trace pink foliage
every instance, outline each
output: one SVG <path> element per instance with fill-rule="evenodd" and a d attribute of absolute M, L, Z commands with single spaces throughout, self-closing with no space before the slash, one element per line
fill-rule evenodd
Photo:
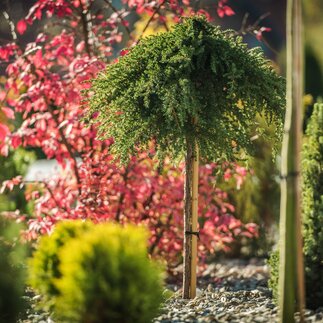
<path fill-rule="evenodd" d="M 183 165 L 176 167 L 169 160 L 165 160 L 162 169 L 150 158 L 154 153 L 152 144 L 151 151 L 131 160 L 128 166 L 120 166 L 108 151 L 113 139 L 103 141 L 97 140 L 95 127 L 86 127 L 81 120 L 83 113 L 81 90 L 89 86 L 86 81 L 96 76 L 105 66 L 113 61 L 113 44 L 121 42 L 130 46 L 135 40 L 129 31 L 126 17 L 132 11 L 148 14 L 161 25 L 166 24 L 165 14 L 169 11 L 176 22 L 183 13 L 192 13 L 207 9 L 190 7 L 190 0 L 182 2 L 176 1 L 124 0 L 124 8 L 117 10 L 107 1 L 102 10 L 92 10 L 93 0 L 66 1 L 62 0 L 37 0 L 26 17 L 18 22 L 17 31 L 22 35 L 31 23 L 46 16 L 52 20 L 64 17 L 67 28 L 54 35 L 40 33 L 34 42 L 30 43 L 23 50 L 13 43 L 0 47 L 0 59 L 7 62 L 7 80 L 2 93 L 11 90 L 14 94 L 11 98 L 4 96 L 5 107 L 3 111 L 10 119 L 19 115 L 22 119 L 21 125 L 11 133 L 6 125 L 0 123 L 0 148 L 3 154 L 7 148 L 14 149 L 20 146 L 31 148 L 40 148 L 47 158 L 57 160 L 62 170 L 58 176 L 42 183 L 24 183 L 21 177 L 4 182 L 1 189 L 12 189 L 14 185 L 25 185 L 26 199 L 34 201 L 35 208 L 32 216 L 20 215 L 28 224 L 27 239 L 35 239 L 40 234 L 49 233 L 56 222 L 65 219 L 90 219 L 95 222 L 114 221 L 125 223 L 130 222 L 149 228 L 151 233 L 149 250 L 151 254 L 165 258 L 171 263 L 175 263 L 181 255 L 183 239 Z M 252 224 L 245 225 L 234 217 L 234 206 L 227 202 L 227 194 L 216 187 L 216 164 L 201 165 L 199 188 L 200 239 L 199 248 L 200 256 L 229 248 L 231 243 L 240 236 L 257 237 L 257 228 Z M 226 177 L 235 177 L 239 186 L 246 174 L 244 168 L 232 167 L 225 172 Z M 218 3 L 218 13 L 220 17 L 234 13 L 225 0 Z M 120 55 L 126 55 L 127 51 L 123 50 Z"/>
<path fill-rule="evenodd" d="M 22 35 L 26 31 L 27 27 L 27 24 L 25 20 L 23 19 L 21 20 L 17 23 L 17 29 L 18 33 Z"/>
<path fill-rule="evenodd" d="M 218 16 L 221 18 L 223 18 L 225 16 L 231 16 L 235 14 L 231 7 L 226 4 L 229 1 L 227 0 L 220 0 L 218 4 L 217 11 Z"/>
<path fill-rule="evenodd" d="M 255 30 L 255 34 L 257 39 L 260 41 L 263 39 L 263 33 L 266 32 L 270 32 L 271 30 L 272 29 L 268 27 L 264 27 L 264 26 L 262 27 L 257 30 Z"/>

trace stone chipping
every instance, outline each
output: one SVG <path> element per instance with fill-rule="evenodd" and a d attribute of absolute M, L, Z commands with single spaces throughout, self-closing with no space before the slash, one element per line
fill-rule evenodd
<path fill-rule="evenodd" d="M 197 297 L 192 300 L 185 300 L 181 298 L 180 283 L 180 279 L 168 285 L 168 288 L 174 291 L 173 296 L 166 300 L 162 307 L 160 315 L 153 320 L 153 323 L 197 323 L 216 322 L 247 323 L 251 322 L 260 323 L 277 323 L 277 307 L 273 301 L 271 292 L 268 288 L 267 283 L 269 275 L 268 267 L 262 259 L 256 259 L 244 260 L 239 259 L 218 261 L 214 263 L 209 264 L 199 277 L 198 282 Z M 25 297 L 29 305 L 24 317 L 17 323 L 54 323 L 49 314 L 49 313 L 38 308 L 40 296 L 35 294 L 30 290 L 28 290 Z M 323 307 L 315 311 L 305 310 L 305 320 L 307 323 L 318 322 L 323 322 Z M 296 322 L 300 316 L 296 314 Z M 181 277 L 180 272 L 178 277 Z"/>
<path fill-rule="evenodd" d="M 167 300 L 163 306 L 161 315 L 155 318 L 154 323 L 166 323 L 171 322 L 175 323 L 216 322 L 246 323 L 253 322 L 258 323 L 265 322 L 269 323 L 278 321 L 277 316 L 277 307 L 272 298 L 271 291 L 268 289 L 267 282 L 269 274 L 267 266 L 263 260 L 256 259 L 252 259 L 248 261 L 242 260 L 228 260 L 209 265 L 199 279 L 198 283 L 199 287 L 196 298 L 192 300 L 185 300 L 181 298 L 180 290 L 176 291 L 172 297 Z M 306 322 L 323 322 L 323 307 L 315 311 L 306 310 L 305 315 Z M 296 322 L 300 316 L 296 314 Z M 177 289 L 176 285 L 169 288 Z"/>

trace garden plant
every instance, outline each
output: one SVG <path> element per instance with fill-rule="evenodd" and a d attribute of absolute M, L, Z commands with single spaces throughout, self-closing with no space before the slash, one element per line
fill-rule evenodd
<path fill-rule="evenodd" d="M 41 238 L 33 255 L 29 262 L 29 284 L 39 293 L 44 296 L 44 308 L 49 308 L 53 305 L 51 303 L 54 297 L 58 295 L 58 291 L 54 282 L 61 277 L 59 252 L 65 245 L 70 243 L 71 239 L 82 235 L 93 226 L 93 222 L 73 221 L 63 221 L 56 226 L 54 231 L 50 236 L 46 235 Z"/>
<path fill-rule="evenodd" d="M 58 322 L 117 322 L 124 323 L 131 322 L 148 323 L 157 315 L 162 298 L 162 284 L 163 278 L 161 266 L 148 259 L 147 250 L 148 232 L 142 228 L 131 226 L 122 227 L 115 224 L 100 224 L 95 226 L 85 222 L 73 221 L 62 222 L 55 229 L 52 235 L 41 238 L 40 246 L 33 256 L 31 263 L 32 284 L 44 296 L 48 307 L 50 303 L 54 319 Z"/>
<path fill-rule="evenodd" d="M 56 283 L 60 293 L 56 306 L 57 312 L 69 322 L 74 320 L 82 322 L 105 322 L 109 321 L 146 323 L 151 321 L 157 314 L 162 300 L 162 272 L 157 264 L 147 258 L 147 242 L 148 234 L 141 228 L 128 226 L 124 227 L 108 224 L 103 224 L 97 226 L 86 235 L 75 240 L 62 251 L 61 255 L 62 265 L 61 263 L 62 279 Z M 78 252 L 74 251 L 78 247 Z"/>
<path fill-rule="evenodd" d="M 316 309 L 323 306 L 322 281 L 323 270 L 322 261 L 323 256 L 322 254 L 323 242 L 322 238 L 323 190 L 323 171 L 322 167 L 323 161 L 323 106 L 320 102 L 314 105 L 314 109 L 307 126 L 306 133 L 302 149 L 301 173 L 302 177 L 302 210 L 304 246 L 303 248 L 305 272 L 306 292 L 306 302 L 307 308 Z M 275 298 L 278 299 L 279 261 L 279 252 L 275 251 L 270 257 L 269 262 L 271 269 L 271 275 L 269 283 Z"/>
<path fill-rule="evenodd" d="M 277 125 L 276 141 L 280 140 L 285 101 L 284 81 L 275 72 L 259 48 L 249 50 L 240 37 L 235 37 L 230 31 L 224 32 L 208 23 L 204 17 L 186 18 L 171 31 L 142 39 L 138 45 L 128 49 L 126 54 L 115 63 L 108 66 L 104 72 L 91 82 L 91 87 L 88 92 L 90 107 L 87 120 L 99 124 L 99 133 L 102 139 L 113 138 L 114 142 L 111 146 L 112 154 L 123 162 L 127 162 L 129 158 L 149 149 L 149 144 L 153 142 L 157 158 L 162 160 L 168 155 L 174 162 L 185 156 L 185 187 L 184 232 L 185 236 L 183 294 L 184 298 L 195 297 L 194 259 L 192 259 L 192 241 L 197 239 L 197 225 L 192 222 L 193 203 L 198 197 L 193 195 L 197 190 L 197 176 L 193 171 L 193 162 L 199 154 L 202 161 L 234 161 L 252 152 L 253 144 L 249 134 L 252 127 L 256 136 L 262 130 L 255 126 L 255 113 L 264 113 L 268 121 Z"/>

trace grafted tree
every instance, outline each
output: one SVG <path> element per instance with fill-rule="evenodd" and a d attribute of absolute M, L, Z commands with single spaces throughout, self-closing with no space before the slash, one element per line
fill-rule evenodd
<path fill-rule="evenodd" d="M 148 145 L 153 141 L 156 151 L 156 158 L 160 161 L 169 155 L 175 162 L 185 157 L 184 230 L 184 265 L 183 298 L 195 298 L 196 274 L 196 249 L 198 233 L 196 220 L 198 179 L 198 158 L 202 161 L 235 161 L 253 152 L 253 140 L 263 131 L 254 119 L 257 113 L 265 115 L 268 122 L 273 122 L 277 127 L 275 140 L 280 141 L 285 102 L 285 81 L 277 75 L 259 48 L 250 49 L 232 31 L 223 31 L 207 22 L 204 17 L 196 16 L 184 20 L 170 31 L 142 39 L 139 44 L 132 48 L 114 64 L 108 66 L 92 83 L 89 92 L 89 107 L 87 118 L 89 122 L 99 124 L 99 133 L 102 138 L 113 137 L 112 153 L 126 163 L 131 156 L 148 149 Z"/>

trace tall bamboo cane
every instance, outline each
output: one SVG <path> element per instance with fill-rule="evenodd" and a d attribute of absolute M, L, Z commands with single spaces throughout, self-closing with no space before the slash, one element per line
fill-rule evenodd
<path fill-rule="evenodd" d="M 185 170 L 185 185 L 184 200 L 185 204 L 184 209 L 184 258 L 183 281 L 183 298 L 194 298 L 196 295 L 196 281 L 197 259 L 197 245 L 198 231 L 197 232 L 198 217 L 198 146 L 187 139 L 187 153 L 185 163 L 186 163 Z"/>
<path fill-rule="evenodd" d="M 280 321 L 284 323 L 294 322 L 295 303 L 297 302 L 298 308 L 301 313 L 301 323 L 303 320 L 303 316 L 302 312 L 305 300 L 301 229 L 300 179 L 300 153 L 302 129 L 302 106 L 303 84 L 303 57 L 302 34 L 302 11 L 301 0 L 288 0 L 287 7 L 287 107 L 285 119 L 285 131 L 283 140 L 281 173 L 282 171 L 281 193 L 280 234 L 280 260 L 279 283 L 279 297 Z"/>
<path fill-rule="evenodd" d="M 198 172 L 199 162 L 199 156 L 198 147 L 199 146 L 195 145 L 195 153 L 193 161 L 192 187 L 192 232 L 198 232 L 198 182 L 199 176 Z M 191 272 L 191 281 L 190 298 L 194 298 L 196 295 L 196 282 L 197 260 L 197 241 L 198 235 L 192 235 L 192 249 Z"/>

